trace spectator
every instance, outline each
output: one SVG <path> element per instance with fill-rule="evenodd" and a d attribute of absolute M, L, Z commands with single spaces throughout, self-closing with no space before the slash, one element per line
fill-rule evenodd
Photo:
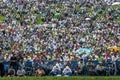
<path fill-rule="evenodd" d="M 94 71 L 95 66 L 93 62 L 92 61 L 88 61 L 87 65 L 86 63 L 87 71 L 88 75 L 95 75 L 95 69 Z"/>
<path fill-rule="evenodd" d="M 44 76 L 45 75 L 45 71 L 41 68 L 40 67 L 37 71 L 36 69 L 35 75 L 38 76 Z"/>
<path fill-rule="evenodd" d="M 33 74 L 33 63 L 32 60 L 31 62 L 29 58 L 25 63 L 25 67 L 26 75 L 32 76 Z"/>
<path fill-rule="evenodd" d="M 15 72 L 17 72 L 18 66 L 17 62 L 17 58 L 15 54 L 13 54 L 13 55 L 10 59 L 10 68 L 12 66 L 15 70 Z"/>
<path fill-rule="evenodd" d="M 15 70 L 15 69 L 11 66 L 8 71 L 8 76 L 12 76 L 12 77 L 16 75 Z"/>
<path fill-rule="evenodd" d="M 60 66 L 56 64 L 53 68 L 51 72 L 50 71 L 50 75 L 57 76 L 61 76 L 61 70 Z"/>
<path fill-rule="evenodd" d="M 105 75 L 105 68 L 100 61 L 99 63 L 96 67 L 96 73 L 98 76 L 102 76 Z"/>
<path fill-rule="evenodd" d="M 85 65 L 83 61 L 79 61 L 78 64 L 78 66 L 77 70 L 78 68 L 77 73 L 79 75 L 83 75 L 85 73 L 83 71 L 85 70 L 83 70 Z"/>
<path fill-rule="evenodd" d="M 69 66 L 66 66 L 63 70 L 62 72 L 63 76 L 72 76 L 72 71 Z"/>
<path fill-rule="evenodd" d="M 1 52 L 0 50 L 0 76 L 2 76 L 3 78 L 4 74 L 4 66 L 3 61 L 4 63 L 4 57 L 2 53 Z"/>
<path fill-rule="evenodd" d="M 18 67 L 20 68 L 17 70 L 17 76 L 25 76 L 26 72 L 25 71 L 22 67 Z"/>

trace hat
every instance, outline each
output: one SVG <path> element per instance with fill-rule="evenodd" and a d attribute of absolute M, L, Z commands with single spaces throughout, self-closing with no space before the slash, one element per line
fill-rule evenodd
<path fill-rule="evenodd" d="M 27 56 L 27 59 L 30 60 L 32 58 L 29 56 Z"/>
<path fill-rule="evenodd" d="M 8 53 L 6 53 L 5 56 L 8 56 Z"/>

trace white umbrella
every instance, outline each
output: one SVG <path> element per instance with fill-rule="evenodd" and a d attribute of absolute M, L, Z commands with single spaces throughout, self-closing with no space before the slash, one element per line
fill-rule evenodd
<path fill-rule="evenodd" d="M 91 20 L 91 18 L 87 18 L 84 20 L 88 20 L 86 21 Z"/>
<path fill-rule="evenodd" d="M 75 53 L 88 55 L 92 54 L 94 51 L 92 49 L 84 48 L 79 48 L 78 51 L 77 49 Z"/>
<path fill-rule="evenodd" d="M 113 5 L 120 5 L 120 2 L 115 2 L 113 3 L 111 4 Z"/>
<path fill-rule="evenodd" d="M 88 8 L 86 7 L 81 7 L 80 9 L 84 10 Z"/>

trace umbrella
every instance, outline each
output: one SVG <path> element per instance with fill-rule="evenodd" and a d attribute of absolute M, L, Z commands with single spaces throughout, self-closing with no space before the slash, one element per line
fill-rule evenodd
<path fill-rule="evenodd" d="M 91 20 L 91 18 L 87 18 L 85 19 L 86 21 Z"/>
<path fill-rule="evenodd" d="M 82 7 L 79 9 L 83 10 L 87 9 L 87 7 Z"/>
<path fill-rule="evenodd" d="M 112 52 L 116 52 L 120 50 L 120 47 L 114 46 L 109 47 L 107 48 Z"/>
<path fill-rule="evenodd" d="M 92 49 L 84 48 L 78 48 L 80 49 L 76 50 L 76 53 L 81 54 L 89 55 L 93 53 L 94 51 Z"/>
<path fill-rule="evenodd" d="M 120 5 L 120 2 L 115 2 L 113 3 L 111 4 L 113 5 Z"/>
<path fill-rule="evenodd" d="M 56 18 L 60 18 L 62 16 L 61 13 L 57 13 L 53 16 Z"/>

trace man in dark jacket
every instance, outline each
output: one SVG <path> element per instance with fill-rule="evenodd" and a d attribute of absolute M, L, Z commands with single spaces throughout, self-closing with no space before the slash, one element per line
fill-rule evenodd
<path fill-rule="evenodd" d="M 4 76 L 4 67 L 3 63 L 4 61 L 4 57 L 0 51 L 0 76 Z"/>

